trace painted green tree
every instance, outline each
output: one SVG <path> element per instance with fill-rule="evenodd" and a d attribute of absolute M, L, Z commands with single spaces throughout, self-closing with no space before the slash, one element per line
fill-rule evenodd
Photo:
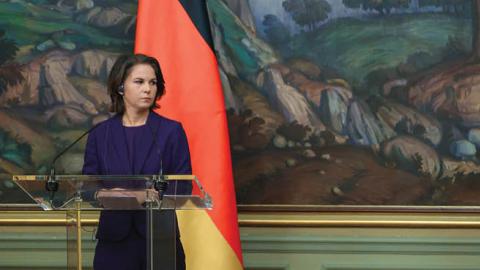
<path fill-rule="evenodd" d="M 386 14 L 390 14 L 391 10 L 394 8 L 405 8 L 409 6 L 410 0 L 343 0 L 343 2 L 347 7 L 354 8 L 361 8 L 365 10 L 375 10 L 382 15 Z"/>
<path fill-rule="evenodd" d="M 15 56 L 17 51 L 18 51 L 18 47 L 14 41 L 10 39 L 5 38 L 5 32 L 2 30 L 0 30 L 0 94 L 4 92 L 8 85 L 13 85 L 18 83 L 23 80 L 23 76 L 20 72 L 19 65 L 13 62 Z"/>
<path fill-rule="evenodd" d="M 471 12 L 471 8 L 472 2 L 468 0 L 423 0 L 418 2 L 420 7 L 431 6 L 436 6 L 441 7 L 443 12 L 448 13 L 450 13 L 458 15 L 471 15 L 466 13 Z"/>
<path fill-rule="evenodd" d="M 305 26 L 311 31 L 315 29 L 317 24 L 318 23 L 328 18 L 328 14 L 331 10 L 330 4 L 325 0 L 285 0 L 282 4 L 283 8 L 289 13 L 290 13 L 294 21 L 301 26 Z"/>
<path fill-rule="evenodd" d="M 479 61 L 480 59 L 480 0 L 472 0 L 472 47 L 471 60 L 474 61 Z"/>
<path fill-rule="evenodd" d="M 290 33 L 287 27 L 279 20 L 277 16 L 270 14 L 264 16 L 264 19 L 262 23 L 265 27 L 265 33 L 269 41 L 270 41 L 275 45 L 285 43 L 290 39 Z"/>
<path fill-rule="evenodd" d="M 429 5 L 438 6 L 442 7 L 442 10 L 447 13 L 451 13 L 456 15 L 470 17 L 472 21 L 472 48 L 469 61 L 476 62 L 480 61 L 480 0 L 425 0 L 420 2 L 421 6 L 425 6 Z"/>

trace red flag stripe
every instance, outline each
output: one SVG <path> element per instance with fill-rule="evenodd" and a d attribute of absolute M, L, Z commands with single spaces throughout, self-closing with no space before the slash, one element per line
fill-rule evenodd
<path fill-rule="evenodd" d="M 135 51 L 154 56 L 159 60 L 166 82 L 166 94 L 160 102 L 162 115 L 181 121 L 184 126 L 189 140 L 194 174 L 198 176 L 208 193 L 212 195 L 214 202 L 214 209 L 208 213 L 219 230 L 235 252 L 241 262 L 242 259 L 237 220 L 237 215 L 227 129 L 223 95 L 215 55 L 211 49 L 199 33 L 180 3 L 176 1 L 145 1 L 139 1 Z"/>

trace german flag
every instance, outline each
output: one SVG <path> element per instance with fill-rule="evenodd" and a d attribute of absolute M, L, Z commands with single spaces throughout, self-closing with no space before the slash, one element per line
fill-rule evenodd
<path fill-rule="evenodd" d="M 181 122 L 185 129 L 190 146 L 193 173 L 198 176 L 207 192 L 213 197 L 214 209 L 210 211 L 179 211 L 178 216 L 181 235 L 186 254 L 187 269 L 193 270 L 206 269 L 210 270 L 215 269 L 229 270 L 242 269 L 242 258 L 238 227 L 237 216 L 225 106 L 217 64 L 214 52 L 205 0 L 139 0 L 135 47 L 135 53 L 142 53 L 156 57 L 159 61 L 165 78 L 166 94 L 160 101 L 160 114 Z"/>

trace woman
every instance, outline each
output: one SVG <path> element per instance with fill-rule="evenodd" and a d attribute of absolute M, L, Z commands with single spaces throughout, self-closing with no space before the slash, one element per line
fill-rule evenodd
<path fill-rule="evenodd" d="M 158 115 L 152 111 L 157 106 L 156 102 L 164 93 L 164 79 L 158 62 L 155 58 L 140 54 L 120 56 L 113 66 L 109 75 L 107 88 L 112 101 L 111 111 L 117 113 L 113 117 L 99 124 L 89 135 L 87 142 L 84 159 L 83 174 L 96 175 L 149 175 L 161 173 L 167 174 L 191 174 L 190 158 L 187 140 L 181 124 Z M 98 270 L 105 269 L 146 269 L 146 216 L 144 211 L 102 211 L 96 236 L 98 240 L 95 252 L 94 263 L 94 269 Z M 177 269 L 185 269 L 185 258 L 182 246 L 177 232 L 177 238 L 173 240 L 177 254 L 170 259 L 177 265 Z M 166 193 L 186 194 L 191 194 L 191 184 L 180 180 L 177 185 L 169 185 Z M 177 220 L 174 211 L 161 211 L 154 219 Z M 123 188 L 110 182 L 105 184 L 105 188 Z M 125 188 L 135 187 L 137 183 L 129 183 Z"/>

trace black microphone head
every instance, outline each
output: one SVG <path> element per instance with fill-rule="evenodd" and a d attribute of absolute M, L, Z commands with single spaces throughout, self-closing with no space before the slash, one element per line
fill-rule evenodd
<path fill-rule="evenodd" d="M 45 187 L 47 191 L 54 192 L 58 191 L 59 184 L 58 183 L 58 182 L 52 179 L 50 179 L 45 183 Z"/>
<path fill-rule="evenodd" d="M 161 176 L 160 180 L 155 181 L 154 184 L 154 188 L 157 192 L 158 191 L 160 199 L 163 199 L 163 196 L 166 191 L 168 187 L 168 181 L 165 180 L 163 176 Z"/>

